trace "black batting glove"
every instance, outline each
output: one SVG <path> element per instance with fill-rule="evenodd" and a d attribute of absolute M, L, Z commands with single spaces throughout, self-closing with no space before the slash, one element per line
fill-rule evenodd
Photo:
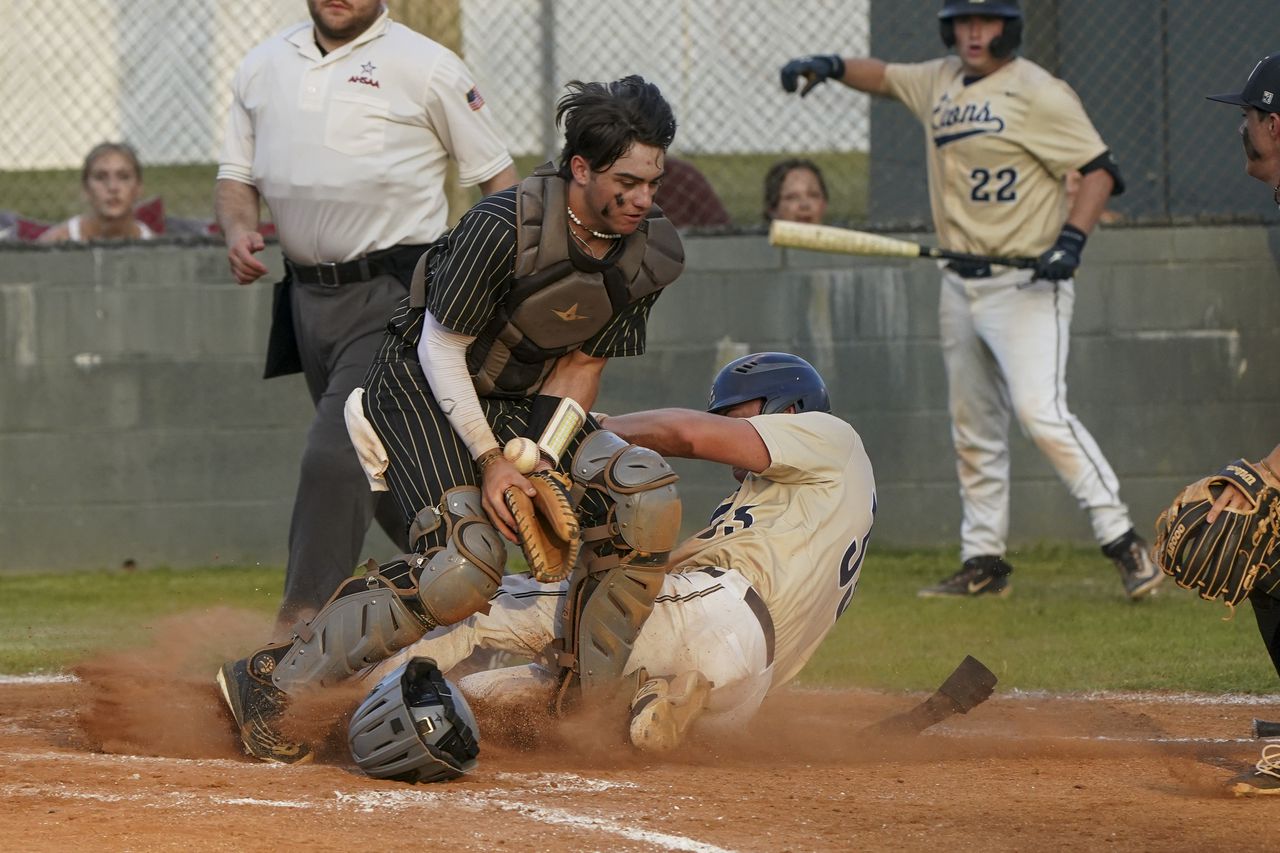
<path fill-rule="evenodd" d="M 804 77 L 806 82 L 799 94 L 804 98 L 814 87 L 828 79 L 842 79 L 845 72 L 844 60 L 837 54 L 808 56 L 790 60 L 781 70 L 781 84 L 784 91 L 791 93 L 796 92 L 799 78 Z"/>
<path fill-rule="evenodd" d="M 1054 245 L 1038 258 L 1034 270 L 1035 278 L 1053 281 L 1058 281 L 1072 278 L 1081 261 L 1082 252 L 1088 236 L 1073 225 L 1065 224 Z"/>

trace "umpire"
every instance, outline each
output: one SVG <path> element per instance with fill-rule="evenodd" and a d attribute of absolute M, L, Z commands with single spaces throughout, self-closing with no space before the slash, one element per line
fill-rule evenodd
<path fill-rule="evenodd" d="M 285 257 L 286 276 L 276 287 L 265 377 L 303 372 L 316 409 L 303 454 L 289 534 L 289 550 L 280 622 L 313 615 L 356 564 L 372 517 L 403 547 L 407 543 L 403 516 L 389 500 L 377 501 L 366 485 L 344 425 L 343 403 L 366 373 L 390 315 L 404 295 L 417 258 L 446 228 L 445 171 L 450 156 L 457 160 L 460 182 L 490 193 L 516 183 L 517 173 L 469 71 L 457 56 L 439 44 L 391 21 L 381 0 L 308 1 L 311 19 L 254 47 L 239 68 L 217 179 L 214 208 L 225 237 L 231 269 L 239 284 L 250 284 L 268 271 L 254 255 L 265 247 L 259 222 L 260 198 L 270 209 Z"/>

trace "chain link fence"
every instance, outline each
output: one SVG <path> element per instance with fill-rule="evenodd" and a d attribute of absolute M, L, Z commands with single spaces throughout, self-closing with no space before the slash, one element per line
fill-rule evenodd
<path fill-rule="evenodd" d="M 671 155 L 702 173 L 721 203 L 731 228 L 759 228 L 763 219 L 763 178 L 770 164 L 785 157 L 806 156 L 822 166 L 831 198 L 827 221 L 885 226 L 919 225 L 928 221 L 920 128 L 901 106 L 829 84 L 803 100 L 781 93 L 777 73 L 785 59 L 807 53 L 832 52 L 907 61 L 938 56 L 937 0 L 664 0 L 643 6 L 616 0 L 390 0 L 392 17 L 444 43 L 466 57 L 523 173 L 557 152 L 554 104 L 569 79 L 606 80 L 637 72 L 656 82 L 673 102 L 681 126 Z M 127 141 L 137 149 L 145 168 L 146 195 L 172 231 L 204 231 L 212 218 L 211 193 L 233 71 L 251 46 L 308 14 L 304 0 L 0 0 L 0 90 L 9 120 L 0 141 L 0 234 L 17 237 L 24 222 L 36 227 L 81 211 L 80 166 L 86 152 L 100 141 Z M 1203 101 L 1205 92 L 1238 88 L 1255 59 L 1280 45 L 1280 23 L 1263 0 L 1208 4 L 1179 0 L 1026 0 L 1026 55 L 1071 82 L 1123 165 L 1131 190 L 1115 202 L 1116 216 L 1139 223 L 1273 217 L 1244 176 L 1232 109 Z M 454 192 L 455 207 L 466 207 L 471 195 Z M 1256 13 L 1255 26 L 1239 25 L 1245 12 Z"/>

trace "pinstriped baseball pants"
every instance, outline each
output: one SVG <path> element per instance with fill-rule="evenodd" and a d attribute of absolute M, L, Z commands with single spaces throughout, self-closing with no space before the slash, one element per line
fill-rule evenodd
<path fill-rule="evenodd" d="M 406 529 L 421 508 L 437 505 L 443 493 L 456 486 L 479 486 L 480 474 L 464 442 L 456 434 L 432 393 L 415 351 L 396 335 L 388 334 L 371 366 L 364 384 L 364 412 L 384 446 L 390 464 L 384 474 L 389 491 L 400 508 Z M 517 399 L 479 397 L 481 408 L 500 446 L 523 433 L 528 424 L 533 396 Z M 593 492 L 584 497 L 584 515 L 603 517 L 603 501 Z M 416 548 L 420 552 L 445 544 L 443 526 L 425 537 Z M 581 436 L 566 450 L 566 458 L 571 458 Z"/>

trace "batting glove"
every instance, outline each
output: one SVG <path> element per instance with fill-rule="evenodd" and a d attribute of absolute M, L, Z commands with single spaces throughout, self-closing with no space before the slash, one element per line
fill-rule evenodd
<path fill-rule="evenodd" d="M 828 79 L 842 79 L 845 72 L 844 60 L 837 54 L 808 56 L 790 60 L 781 70 L 781 85 L 785 92 L 792 93 L 796 91 L 799 78 L 804 77 L 806 82 L 799 94 L 803 98 L 816 86 Z"/>
<path fill-rule="evenodd" d="M 1054 245 L 1038 258 L 1034 270 L 1035 278 L 1053 281 L 1058 281 L 1071 278 L 1081 262 L 1081 255 L 1088 236 L 1083 231 L 1069 224 L 1065 224 Z"/>

